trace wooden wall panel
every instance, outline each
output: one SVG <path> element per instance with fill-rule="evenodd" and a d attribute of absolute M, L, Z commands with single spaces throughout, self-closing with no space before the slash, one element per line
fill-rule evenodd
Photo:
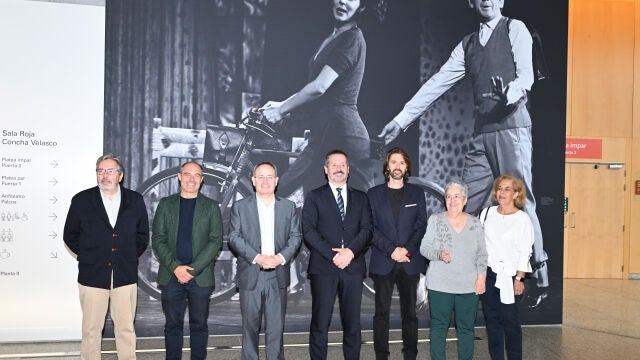
<path fill-rule="evenodd" d="M 603 161 L 624 161 L 627 172 L 625 182 L 628 188 L 625 192 L 624 275 L 631 274 L 636 278 L 640 273 L 640 195 L 634 195 L 635 180 L 640 180 L 640 0 L 575 0 L 570 2 L 567 89 L 567 136 L 601 138 L 605 141 Z M 615 145 L 610 142 L 614 138 L 618 139 Z"/>
<path fill-rule="evenodd" d="M 567 128 L 569 136 L 629 137 L 632 131 L 633 96 L 634 82 L 634 74 L 635 6 L 634 1 L 610 1 L 594 0 L 592 1 L 579 1 L 572 6 L 571 56 L 569 64 L 571 82 L 570 86 L 571 128 Z"/>

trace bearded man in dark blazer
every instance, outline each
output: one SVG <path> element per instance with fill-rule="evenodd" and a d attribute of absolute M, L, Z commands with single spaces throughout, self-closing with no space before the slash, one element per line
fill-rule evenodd
<path fill-rule="evenodd" d="M 402 148 L 393 148 L 387 153 L 383 167 L 383 173 L 387 182 L 369 189 L 368 196 L 372 210 L 373 222 L 372 248 L 369 273 L 374 281 L 375 296 L 374 335 L 374 347 L 377 359 L 388 359 L 390 354 L 388 342 L 390 305 L 394 286 L 398 289 L 402 322 L 403 355 L 404 359 L 416 359 L 417 354 L 418 326 L 416 311 L 417 289 L 421 273 L 426 272 L 426 261 L 419 251 L 422 238 L 426 231 L 427 219 L 425 197 L 421 188 L 406 182 L 410 174 L 411 163 L 408 154 Z"/>

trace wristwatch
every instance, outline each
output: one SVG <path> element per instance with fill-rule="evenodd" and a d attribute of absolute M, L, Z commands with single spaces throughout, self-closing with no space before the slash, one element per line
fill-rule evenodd
<path fill-rule="evenodd" d="M 525 277 L 515 276 L 515 280 L 517 280 L 521 282 L 524 282 L 525 279 L 523 278 Z"/>

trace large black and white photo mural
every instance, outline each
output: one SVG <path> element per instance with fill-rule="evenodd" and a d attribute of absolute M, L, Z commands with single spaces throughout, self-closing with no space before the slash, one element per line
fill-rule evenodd
<path fill-rule="evenodd" d="M 566 89 L 567 1 L 504 0 L 505 35 L 515 29 L 530 33 L 534 50 L 527 55 L 519 37 L 510 37 L 515 49 L 507 53 L 506 60 L 533 57 L 531 83 L 522 85 L 522 99 L 508 103 L 530 119 L 516 126 L 527 128 L 533 151 L 529 154 L 492 148 L 483 173 L 468 170 L 469 154 L 478 149 L 474 139 L 492 124 L 479 114 L 479 72 L 464 55 L 471 47 L 468 34 L 480 32 L 479 19 L 467 0 L 362 0 L 367 9 L 358 15 L 357 29 L 333 30 L 332 0 L 111 0 L 106 3 L 105 102 L 104 151 L 120 155 L 126 163 L 126 186 L 143 193 L 151 220 L 160 198 L 178 192 L 177 166 L 190 159 L 205 164 L 203 192 L 220 203 L 227 233 L 230 209 L 235 201 L 254 194 L 250 179 L 253 165 L 268 159 L 277 165 L 280 181 L 276 195 L 289 198 L 302 207 L 305 192 L 325 182 L 322 166 L 325 152 L 340 147 L 351 159 L 350 185 L 365 190 L 382 182 L 382 156 L 391 146 L 406 148 L 413 160 L 412 181 L 424 189 L 428 215 L 444 210 L 443 186 L 452 178 L 471 182 L 505 168 L 503 158 L 510 158 L 530 169 L 528 183 L 536 206 L 528 211 L 540 221 L 532 258 L 533 275 L 528 279 L 522 313 L 524 324 L 560 323 L 562 318 L 562 218 Z M 241 319 L 235 280 L 235 259 L 225 242 L 216 264 L 216 286 L 211 303 L 210 330 L 212 334 L 241 333 Z M 136 325 L 140 336 L 160 336 L 164 322 L 156 280 L 158 265 L 150 246 L 141 258 L 139 270 L 139 300 Z M 285 331 L 308 331 L 312 296 L 306 276 L 308 252 L 303 246 L 292 266 Z M 285 101 L 294 94 L 304 93 L 304 87 L 322 73 L 322 65 L 330 64 L 338 77 L 321 97 L 300 97 L 295 104 Z M 363 281 L 362 328 L 372 328 L 374 297 L 371 279 Z M 428 327 L 426 294 L 421 280 L 418 298 L 420 327 Z M 491 202 L 482 188 L 467 212 L 478 213 Z M 428 91 L 418 92 L 422 85 L 442 69 L 451 71 Z M 392 328 L 400 325 L 398 302 L 392 302 Z M 286 116 L 276 116 L 273 108 L 285 110 Z M 341 329 L 337 318 L 332 321 L 332 330 Z M 477 324 L 485 323 L 479 310 Z M 404 107 L 417 93 L 419 98 Z M 491 74 L 481 81 L 490 83 Z"/>

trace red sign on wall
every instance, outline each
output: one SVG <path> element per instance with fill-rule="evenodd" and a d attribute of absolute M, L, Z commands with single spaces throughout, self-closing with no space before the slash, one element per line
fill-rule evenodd
<path fill-rule="evenodd" d="M 593 139 L 571 138 L 567 138 L 566 141 L 565 156 L 568 160 L 568 158 L 589 159 L 602 159 L 602 139 Z"/>

